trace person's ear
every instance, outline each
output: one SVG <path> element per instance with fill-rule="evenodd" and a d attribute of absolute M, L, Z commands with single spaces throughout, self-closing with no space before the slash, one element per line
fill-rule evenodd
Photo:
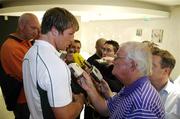
<path fill-rule="evenodd" d="M 133 71 L 136 70 L 137 66 L 137 63 L 133 60 L 131 60 L 130 63 L 130 67 Z"/>
<path fill-rule="evenodd" d="M 23 23 L 20 23 L 19 26 L 20 31 L 24 31 L 23 30 L 25 26 Z"/>
<path fill-rule="evenodd" d="M 54 27 L 53 28 L 52 26 L 51 31 L 53 35 L 54 36 L 60 35 L 59 34 L 58 30 Z"/>
<path fill-rule="evenodd" d="M 171 71 L 171 69 L 169 68 L 164 68 L 164 73 L 170 75 Z"/>

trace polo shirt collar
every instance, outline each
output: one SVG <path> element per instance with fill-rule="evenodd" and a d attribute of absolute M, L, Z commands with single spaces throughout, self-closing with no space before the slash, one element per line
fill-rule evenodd
<path fill-rule="evenodd" d="M 138 87 L 140 86 L 138 85 L 142 85 L 149 80 L 147 76 L 143 76 L 145 77 L 141 77 L 132 84 L 128 86 L 123 88 L 120 92 L 120 95 L 127 95 L 132 92 Z"/>
<path fill-rule="evenodd" d="M 169 79 L 166 85 L 165 85 L 163 89 L 161 89 L 160 93 L 163 92 L 165 92 L 169 94 L 173 89 L 174 88 L 172 83 Z"/>
<path fill-rule="evenodd" d="M 48 42 L 43 40 L 35 40 L 35 44 L 42 45 L 49 47 L 50 49 L 54 51 L 57 56 L 60 57 L 60 53 L 56 50 L 54 46 Z"/>

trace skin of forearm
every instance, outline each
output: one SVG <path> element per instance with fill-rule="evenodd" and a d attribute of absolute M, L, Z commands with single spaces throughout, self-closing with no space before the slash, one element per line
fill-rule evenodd
<path fill-rule="evenodd" d="M 90 97 L 91 102 L 95 108 L 100 114 L 104 116 L 108 116 L 108 110 L 106 100 L 101 96 L 100 95 L 97 91 L 96 89 L 90 89 L 92 90 L 87 92 L 89 97 Z"/>
<path fill-rule="evenodd" d="M 71 113 L 72 116 L 70 117 L 77 117 L 79 115 L 83 108 L 83 103 L 78 101 L 79 102 L 72 102 L 72 108 L 69 110 L 72 110 L 68 112 Z"/>
<path fill-rule="evenodd" d="M 85 102 L 85 98 L 83 94 L 79 94 L 78 98 L 73 98 L 72 106 L 73 104 L 74 106 L 74 107 L 78 108 L 73 110 L 76 111 L 78 112 L 74 114 L 77 114 L 76 117 L 79 115 L 83 108 L 83 106 Z M 79 96 L 80 96 L 80 97 L 79 98 Z"/>
<path fill-rule="evenodd" d="M 63 107 L 53 108 L 53 109 L 56 119 L 74 119 L 79 115 L 83 108 L 83 104 L 84 104 L 83 100 L 77 100 L 75 101 L 74 101 L 67 105 Z"/>

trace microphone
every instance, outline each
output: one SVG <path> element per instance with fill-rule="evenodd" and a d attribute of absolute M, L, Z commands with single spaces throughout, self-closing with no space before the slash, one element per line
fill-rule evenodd
<path fill-rule="evenodd" d="M 74 61 L 76 63 L 71 63 L 68 65 L 70 69 L 75 76 L 77 78 L 81 76 L 83 72 L 84 71 L 85 71 L 90 74 L 93 78 L 94 79 L 98 82 L 100 82 L 103 78 L 102 74 L 100 72 L 96 67 L 92 65 L 86 60 L 78 53 L 74 53 L 73 55 Z"/>
<path fill-rule="evenodd" d="M 84 68 L 82 67 L 85 67 L 85 62 L 84 64 L 85 59 L 78 53 L 73 53 L 73 58 L 75 63 L 77 63 L 80 67 Z"/>
<path fill-rule="evenodd" d="M 100 82 L 103 78 L 102 74 L 100 72 L 96 67 L 92 65 L 86 60 L 78 53 L 73 53 L 73 62 L 70 62 L 68 65 L 69 69 L 70 67 L 71 73 L 75 76 L 73 77 L 78 78 L 82 76 L 83 71 L 85 71 L 90 74 L 93 78 L 94 79 L 98 82 Z M 65 51 L 60 51 L 60 57 L 61 59 L 65 59 L 68 53 Z"/>
<path fill-rule="evenodd" d="M 76 83 L 77 80 L 83 78 L 83 72 L 85 71 L 90 74 L 90 75 L 96 82 L 100 83 L 101 80 L 103 80 L 103 77 L 99 70 L 94 66 L 92 65 L 86 60 L 78 53 L 74 53 L 72 54 L 73 58 L 73 63 L 71 60 L 68 65 L 68 66 L 70 70 L 72 75 L 72 79 L 73 79 L 71 83 L 72 91 L 77 94 L 81 92 L 85 94 L 86 95 L 85 91 Z M 68 54 L 66 51 L 60 51 L 60 58 L 62 58 L 64 60 Z"/>

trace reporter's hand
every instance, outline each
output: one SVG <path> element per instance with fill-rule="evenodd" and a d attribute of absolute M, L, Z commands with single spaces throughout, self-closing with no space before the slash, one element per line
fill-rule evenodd
<path fill-rule="evenodd" d="M 92 80 L 90 75 L 85 72 L 83 72 L 83 77 L 80 77 L 82 78 L 77 81 L 80 86 L 88 93 L 88 91 L 96 89 L 95 88 L 95 87 Z"/>
<path fill-rule="evenodd" d="M 108 65 L 109 65 L 113 64 L 114 58 L 115 57 L 102 57 L 102 59 L 106 61 Z"/>
<path fill-rule="evenodd" d="M 106 99 L 113 96 L 114 94 L 111 90 L 108 84 L 105 80 L 100 80 L 102 81 L 98 84 L 99 86 L 98 85 L 99 88 L 98 89 L 99 91 Z"/>
<path fill-rule="evenodd" d="M 74 62 L 73 53 L 67 53 L 65 60 L 66 63 L 70 63 Z"/>

